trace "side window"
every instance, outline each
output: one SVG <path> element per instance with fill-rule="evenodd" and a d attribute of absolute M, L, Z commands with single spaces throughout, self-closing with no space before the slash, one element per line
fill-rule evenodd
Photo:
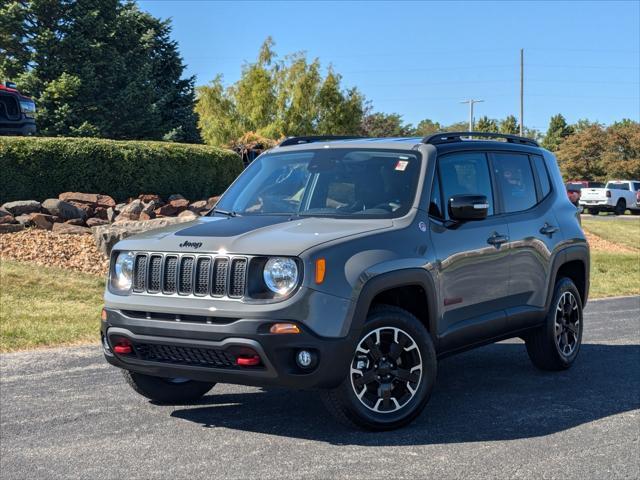
<path fill-rule="evenodd" d="M 635 182 L 634 181 L 633 186 L 634 191 L 639 191 L 640 189 L 640 182 Z"/>
<path fill-rule="evenodd" d="M 504 210 L 508 213 L 526 210 L 534 206 L 537 202 L 535 184 L 528 155 L 510 153 L 494 153 L 494 165 L 496 178 L 503 196 Z"/>
<path fill-rule="evenodd" d="M 436 170 L 434 177 L 429 208 L 429 215 L 438 218 L 444 218 L 444 211 L 442 207 L 442 197 L 440 187 L 439 175 L 437 169 Z"/>
<path fill-rule="evenodd" d="M 551 189 L 548 172 L 543 158 L 539 156 L 532 156 L 533 164 L 538 176 L 541 188 L 541 198 L 544 198 L 550 193 Z"/>
<path fill-rule="evenodd" d="M 444 203 L 442 209 L 446 211 L 449 200 L 452 196 L 462 194 L 473 194 L 486 196 L 489 203 L 488 215 L 493 215 L 494 211 L 494 199 L 492 190 L 490 174 L 486 154 L 481 152 L 465 152 L 445 155 L 439 159 L 439 172 L 441 180 Z"/>

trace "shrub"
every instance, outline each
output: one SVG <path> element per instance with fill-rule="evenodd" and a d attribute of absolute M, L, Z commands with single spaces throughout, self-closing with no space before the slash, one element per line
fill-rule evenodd
<path fill-rule="evenodd" d="M 118 141 L 92 138 L 30 137 L 0 137 L 0 203 L 15 200 L 35 199 L 41 201 L 47 198 L 57 197 L 61 192 L 74 191 L 108 194 L 118 201 L 144 193 L 155 193 L 165 197 L 174 193 L 179 193 L 191 200 L 204 198 L 222 193 L 242 170 L 241 158 L 233 152 L 209 146 L 150 141 Z"/>

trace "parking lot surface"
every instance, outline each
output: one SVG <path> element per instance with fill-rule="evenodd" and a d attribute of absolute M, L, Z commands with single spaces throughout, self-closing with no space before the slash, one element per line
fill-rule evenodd
<path fill-rule="evenodd" d="M 584 344 L 574 368 L 562 373 L 544 373 L 533 368 L 521 341 L 504 342 L 442 360 L 433 399 L 419 419 L 407 428 L 383 434 L 348 430 L 334 422 L 324 411 L 317 393 L 218 385 L 199 404 L 186 406 L 157 406 L 136 395 L 124 382 L 118 370 L 105 364 L 98 346 L 76 347 L 1 355 L 0 402 L 0 478 L 7 479 L 99 478 L 136 479 L 167 478 L 487 478 L 640 478 L 640 297 L 591 302 L 586 310 Z"/>

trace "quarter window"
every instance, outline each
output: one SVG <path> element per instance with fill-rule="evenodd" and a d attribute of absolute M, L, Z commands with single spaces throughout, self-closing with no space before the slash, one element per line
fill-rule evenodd
<path fill-rule="evenodd" d="M 494 166 L 496 179 L 502 193 L 504 205 L 504 210 L 508 213 L 526 210 L 533 207 L 537 203 L 535 184 L 533 174 L 528 156 L 519 154 L 509 153 L 494 153 Z"/>
<path fill-rule="evenodd" d="M 533 164 L 538 176 L 540 184 L 541 190 L 541 198 L 544 198 L 550 193 L 551 189 L 548 172 L 546 166 L 542 157 L 538 156 L 532 156 Z"/>
<path fill-rule="evenodd" d="M 466 152 L 464 153 L 455 153 L 443 156 L 439 160 L 439 171 L 442 184 L 442 191 L 445 205 L 448 205 L 450 198 L 456 195 L 466 194 L 485 195 L 489 204 L 488 215 L 493 215 L 494 211 L 494 202 L 489 169 L 487 159 L 485 154 L 480 152 Z"/>
<path fill-rule="evenodd" d="M 439 176 L 437 170 L 436 171 L 433 183 L 430 202 L 429 209 L 429 214 L 437 218 L 444 218 L 444 211 L 442 207 L 442 198 L 441 194 Z"/>

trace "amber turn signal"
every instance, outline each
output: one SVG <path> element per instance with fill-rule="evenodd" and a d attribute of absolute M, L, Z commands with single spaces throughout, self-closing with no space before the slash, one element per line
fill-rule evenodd
<path fill-rule="evenodd" d="M 326 267 L 326 262 L 324 258 L 316 259 L 315 281 L 316 284 L 320 284 L 323 283 L 325 277 Z"/>
<path fill-rule="evenodd" d="M 275 323 L 270 328 L 270 333 L 275 334 L 299 334 L 300 330 L 298 326 L 294 324 L 290 323 Z"/>
<path fill-rule="evenodd" d="M 106 309 L 103 308 L 101 312 L 101 319 L 102 321 L 106 321 L 107 319 L 107 313 Z"/>

